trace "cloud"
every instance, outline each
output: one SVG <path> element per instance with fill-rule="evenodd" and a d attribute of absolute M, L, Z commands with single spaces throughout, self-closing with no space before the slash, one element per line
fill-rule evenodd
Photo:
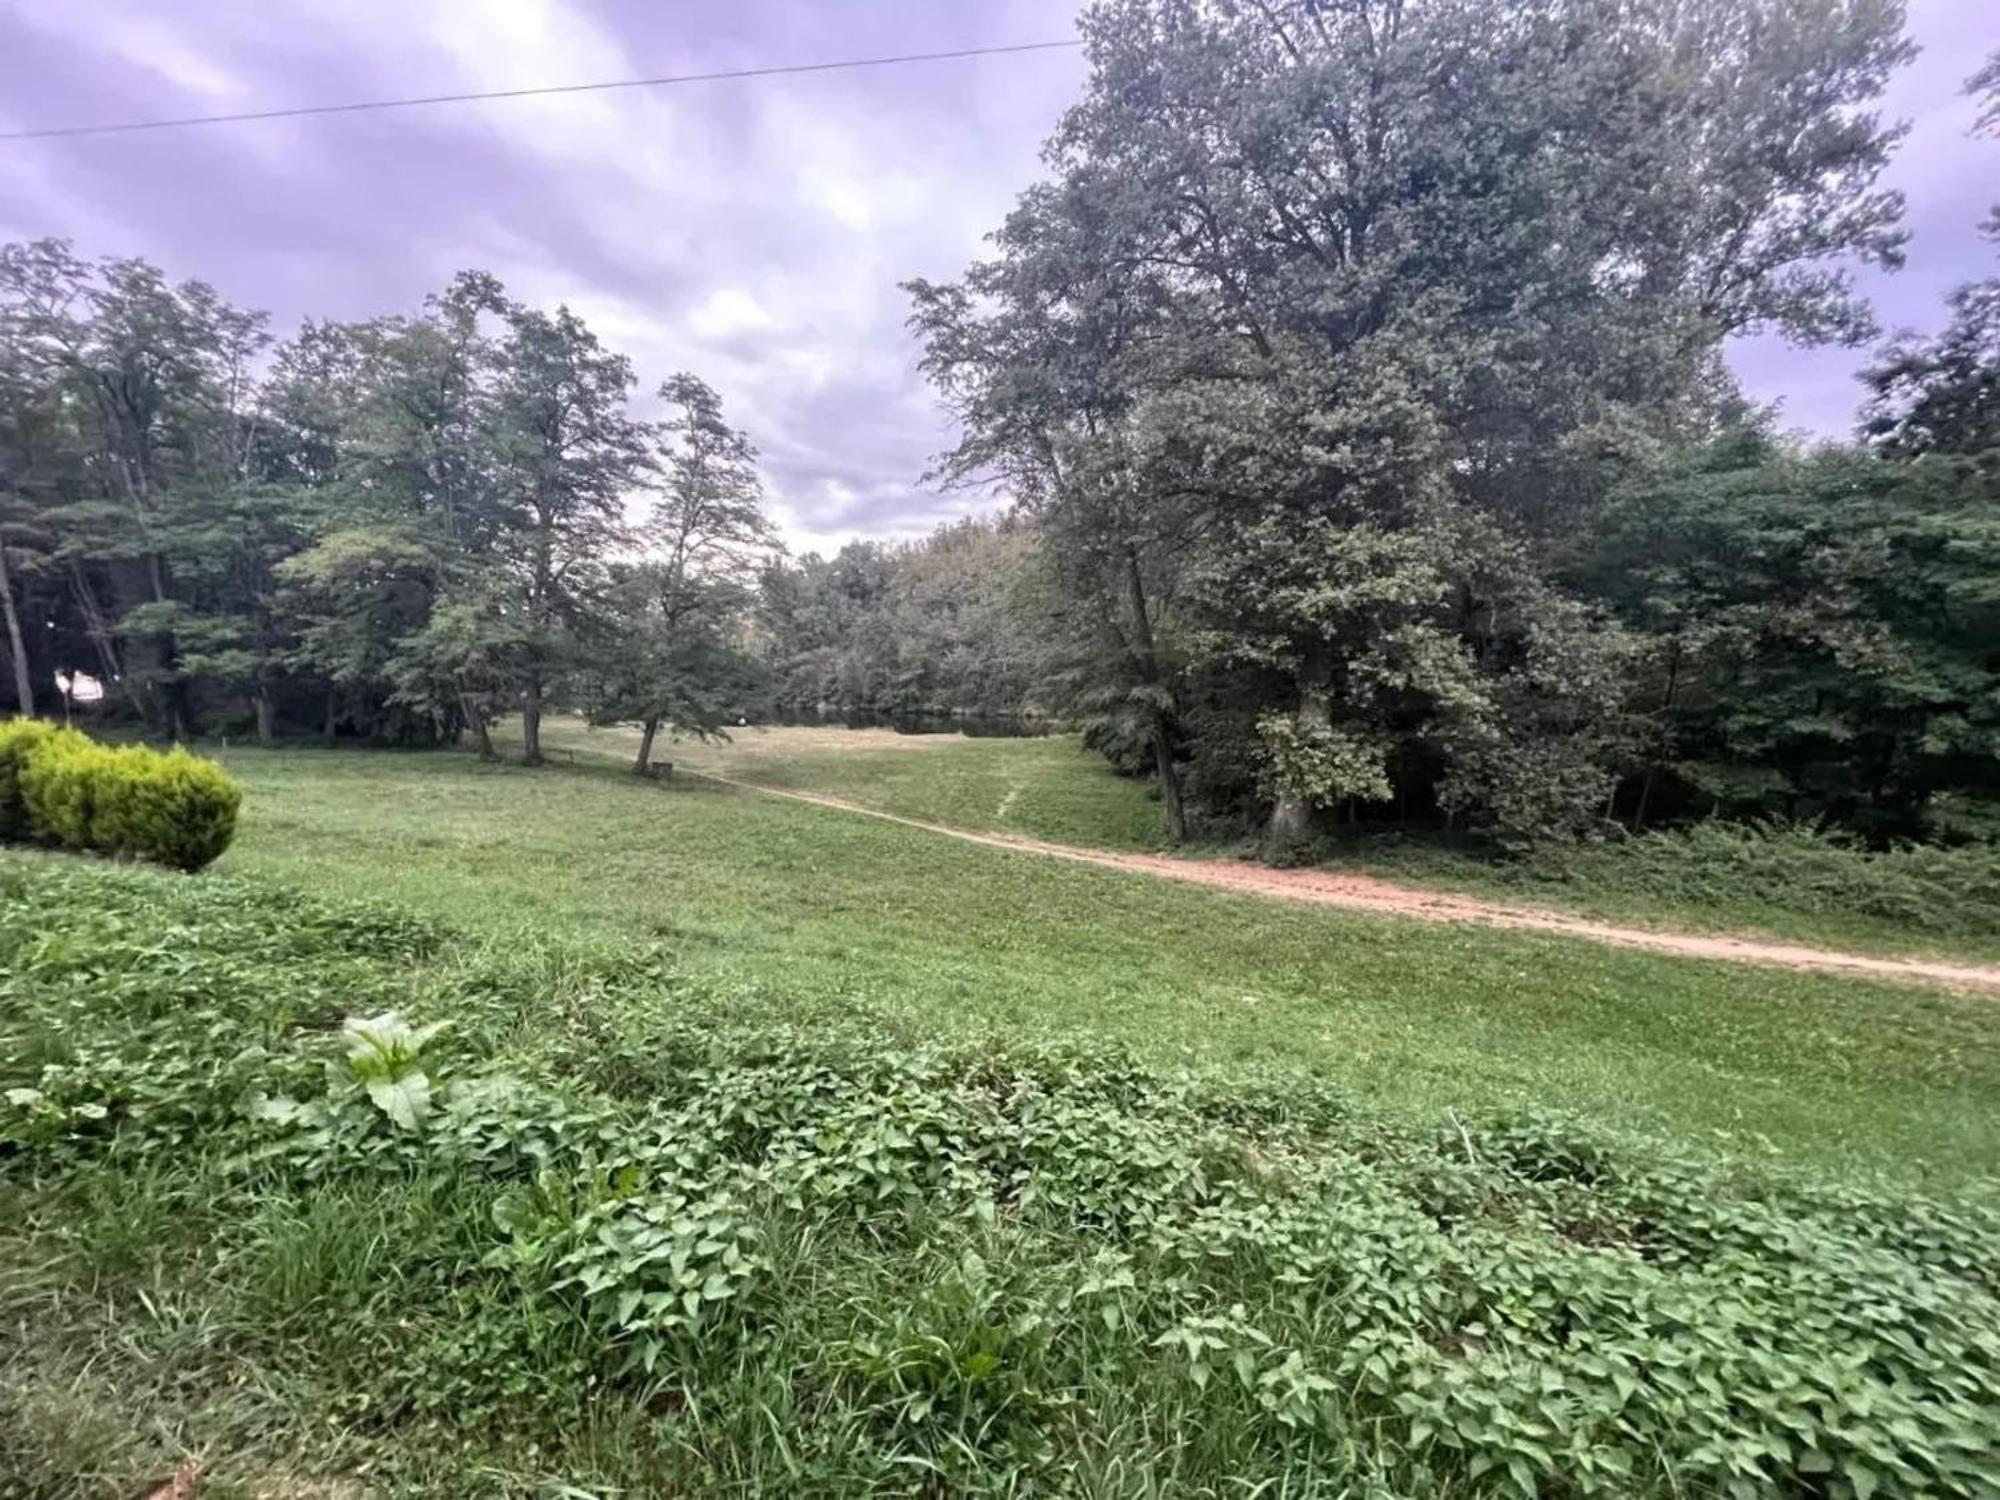
<path fill-rule="evenodd" d="M 0 233 L 72 235 L 86 252 L 140 253 L 272 313 L 281 330 L 308 316 L 354 317 L 410 307 L 463 266 L 489 268 L 523 298 L 568 303 L 636 364 L 645 392 L 678 368 L 703 374 L 766 454 L 775 509 L 796 537 L 826 544 L 853 534 L 905 535 L 963 510 L 964 498 L 926 492 L 917 481 L 948 435 L 915 370 L 899 282 L 912 274 L 951 275 L 1034 172 L 1036 149 L 1082 78 L 1079 58 L 1059 53 L 857 72 L 574 95 L 38 144 L 0 156 Z M 1069 35 L 1073 0 L 889 9 L 869 0 L 772 0 L 659 7 L 521 0 L 470 8 L 435 0 L 305 0 L 282 13 L 215 0 L 185 0 L 168 25 L 146 0 L 99 0 L 27 19 L 0 16 L 4 108 L 17 125 L 491 89 L 1033 40 Z"/>
<path fill-rule="evenodd" d="M 461 267 L 483 267 L 535 302 L 567 302 L 635 363 L 645 393 L 680 368 L 706 377 L 764 453 L 774 511 L 794 543 L 825 548 L 854 535 L 908 536 L 992 502 L 989 496 L 926 489 L 920 478 L 952 435 L 917 371 L 901 280 L 955 276 L 1038 170 L 1038 147 L 1082 83 L 1082 59 L 1057 53 L 0 146 L 0 236 L 71 235 L 85 252 L 140 254 L 270 312 L 281 331 L 309 316 L 359 317 L 412 307 Z M 302 0 L 281 10 L 220 0 L 181 0 L 169 20 L 148 0 L 0 12 L 0 117 L 17 126 L 578 82 L 1048 39 L 1071 34 L 1075 0 L 995 0 L 976 6 L 885 6 L 878 0 L 705 0 L 660 7 L 615 0 Z M 1906 277 L 1872 284 L 1891 323 L 1933 321 L 1943 289 L 1989 264 L 1974 232 L 1991 180 L 1966 165 L 2000 146 L 1964 140 L 1952 91 L 1990 37 L 1956 0 L 1915 0 L 1912 27 L 1933 44 L 1890 112 L 1924 115 L 1895 171 L 1911 199 L 1916 238 Z M 1836 433 L 1851 419 L 1855 355 L 1771 347 L 1739 349 L 1738 363 L 1758 397 L 1789 396 L 1788 417 Z"/>

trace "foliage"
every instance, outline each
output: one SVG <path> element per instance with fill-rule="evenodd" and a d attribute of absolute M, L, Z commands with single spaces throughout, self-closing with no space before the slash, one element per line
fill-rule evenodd
<path fill-rule="evenodd" d="M 1040 609 L 1040 543 L 1034 528 L 1014 520 L 967 520 L 940 527 L 926 539 L 903 545 L 851 542 L 829 559 L 816 554 L 766 570 L 759 584 L 758 647 L 772 670 L 771 707 L 780 719 L 944 727 L 955 718 L 973 722 L 1029 719 L 1053 706 L 1036 669 L 1046 633 Z"/>
<path fill-rule="evenodd" d="M 37 751 L 63 735 L 64 731 L 47 721 L 23 717 L 0 722 L 0 841 L 15 842 L 26 838 L 31 830 L 21 783 L 22 774 L 31 756 Z"/>
<path fill-rule="evenodd" d="M 1949 294 L 1950 322 L 1935 338 L 1924 343 L 1908 337 L 1886 348 L 1879 363 L 1863 375 L 1871 393 L 1863 425 L 1863 435 L 1885 451 L 1902 458 L 1936 454 L 1972 458 L 1991 470 L 2000 451 L 2000 276 L 1958 287 Z"/>
<path fill-rule="evenodd" d="M 1900 258 L 1899 200 L 1873 187 L 1895 137 L 1865 107 L 1907 52 L 1894 6 L 1693 0 L 1665 6 L 1198 4 L 1188 0 L 1104 0 L 1083 17 L 1091 78 L 1047 146 L 1048 179 L 1023 193 L 985 259 L 953 285 L 911 285 L 928 371 L 965 433 L 942 467 L 951 478 L 1003 480 L 1044 525 L 1074 614 L 1110 638 L 1093 659 L 1103 688 L 1151 696 L 1149 738 L 1171 837 L 1181 836 L 1179 779 L 1192 734 L 1243 729 L 1196 712 L 1219 695 L 1203 679 L 1255 666 L 1259 701 L 1242 706 L 1269 748 L 1273 713 L 1299 719 L 1288 745 L 1345 745 L 1341 778 L 1277 776 L 1265 797 L 1274 843 L 1305 840 L 1317 811 L 1354 811 L 1355 795 L 1480 820 L 1517 842 L 1572 835 L 1602 815 L 1623 751 L 1618 639 L 1552 585 L 1551 545 L 1587 527 L 1611 479 L 1652 445 L 1712 430 L 1741 411 L 1718 359 L 1728 334 L 1770 328 L 1806 341 L 1865 338 L 1870 319 L 1837 267 L 1846 256 L 1892 265 Z"/>
<path fill-rule="evenodd" d="M 1753 442 L 1718 442 L 1627 488 L 1613 500 L 1579 570 L 1586 585 L 1610 601 L 1641 640 L 1626 692 L 1646 726 L 1638 738 L 1636 815 L 1694 811 L 1832 818 L 1879 838 L 1976 833 L 1951 824 L 1953 803 L 1999 794 L 2000 700 L 1996 700 L 1994 642 L 2000 639 L 2000 538 L 1987 481 L 1954 462 L 1891 463 L 1846 451 L 1797 456 Z"/>
<path fill-rule="evenodd" d="M 715 394 L 690 375 L 668 384 L 705 415 L 659 431 L 630 411 L 634 372 L 568 308 L 549 312 L 513 300 L 491 275 L 464 271 L 413 314 L 307 326 L 273 351 L 261 315 L 231 307 L 199 281 L 173 286 L 143 260 L 82 261 L 62 242 L 0 247 L 0 607 L 7 617 L 16 699 L 31 699 L 33 681 L 85 668 L 166 734 L 232 730 L 249 719 L 261 741 L 299 729 L 421 745 L 449 741 L 468 729 L 485 748 L 491 719 L 518 706 L 531 759 L 544 697 L 573 694 L 573 675 L 600 657 L 613 563 L 632 557 L 625 502 L 651 485 L 685 497 L 693 475 L 719 476 L 732 525 L 760 527 L 753 453 L 740 438 L 682 468 L 674 445 L 722 428 Z M 707 692 L 730 672 L 699 655 L 664 668 L 642 660 L 643 691 Z M 645 540 L 671 555 L 663 533 Z"/>
<path fill-rule="evenodd" d="M 340 908 L 229 879 L 182 886 L 132 872 L 36 866 L 0 877 L 0 954 L 7 975 L 0 1074 L 10 1244 L 33 1252 L 0 1297 L 44 1361 L 87 1350 L 95 1302 L 137 1309 L 166 1298 L 219 1341 L 182 1340 L 183 1383 L 110 1367 L 119 1432 L 157 1421 L 184 1440 L 210 1437 L 203 1374 L 310 1358 L 315 1380 L 275 1385 L 260 1420 L 207 1445 L 222 1466 L 311 1458 L 332 1415 L 351 1425 L 344 1453 L 392 1491 L 489 1492 L 509 1466 L 570 1487 L 743 1487 L 776 1471 L 801 1490 L 988 1493 L 1089 1489 L 1110 1468 L 1172 1490 L 1309 1475 L 1319 1489 L 1482 1494 L 1994 1493 L 1985 1450 L 2000 1383 L 2000 1207 L 1983 1188 L 1948 1194 L 1773 1174 L 1542 1113 L 1410 1125 L 1356 1111 L 1335 1089 L 1294 1072 L 1185 1073 L 1074 1044 L 893 1042 L 866 1021 L 660 1009 L 658 959 L 628 952 L 573 967 L 557 989 L 504 953 L 456 954 L 444 934 L 384 908 Z M 347 1005 L 397 995 L 450 1030 L 423 1045 L 430 1104 L 421 1132 L 384 1116 L 344 1057 L 364 1027 L 407 1077 L 416 1033 L 385 1017 L 329 1033 Z M 180 1219 L 136 1266 L 113 1258 L 110 1218 L 162 1191 L 161 1166 L 187 1178 Z M 27 1347 L 8 1333 L 5 1401 L 41 1393 Z M 614 1444 L 583 1416 L 652 1412 Z M 32 1461 L 57 1430 L 23 1422 L 12 1439 Z"/>
<path fill-rule="evenodd" d="M 431 1096 L 430 1081 L 421 1064 L 421 1048 L 445 1028 L 442 1022 L 414 1028 L 395 1012 L 386 1012 L 370 1018 L 350 1018 L 342 1025 L 349 1071 L 362 1082 L 371 1101 L 400 1128 L 420 1131 L 429 1115 Z"/>
<path fill-rule="evenodd" d="M 1882 943 L 1892 935 L 1954 941 L 1980 951 L 2000 952 L 2000 858 L 1991 844 L 1869 846 L 1837 827 L 1774 819 L 1742 823 L 1710 818 L 1681 828 L 1664 828 L 1590 844 L 1545 847 L 1504 861 L 1450 855 L 1408 843 L 1361 843 L 1343 855 L 1383 873 L 1414 880 L 1531 894 L 1537 902 L 1566 900 L 1599 911 L 1672 917 L 1678 922 L 1775 930 L 1794 938 L 1812 933 L 1845 943 Z"/>
<path fill-rule="evenodd" d="M 583 670 L 587 707 L 594 722 L 639 721 L 643 731 L 633 770 L 647 775 L 655 738 L 664 724 L 673 735 L 707 736 L 740 719 L 758 691 L 758 662 L 742 643 L 758 572 L 780 548 L 762 506 L 754 445 L 724 420 L 719 396 L 701 380 L 683 372 L 662 386 L 660 394 L 674 409 L 659 435 L 660 493 L 644 531 L 655 560 L 613 568 L 588 666 Z"/>
<path fill-rule="evenodd" d="M 178 746 L 164 753 L 139 745 L 108 747 L 67 729 L 41 737 L 21 762 L 18 780 L 28 833 L 67 848 L 149 860 L 189 872 L 198 871 L 220 856 L 233 837 L 242 791 L 219 766 Z"/>

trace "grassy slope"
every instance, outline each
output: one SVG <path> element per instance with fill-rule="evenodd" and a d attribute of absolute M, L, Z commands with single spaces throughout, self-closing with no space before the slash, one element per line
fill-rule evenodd
<path fill-rule="evenodd" d="M 2000 1123 L 1987 1106 L 2000 1088 L 2000 1041 L 1990 1001 L 1607 950 L 1575 942 L 1301 910 L 955 843 L 930 835 L 686 781 L 666 789 L 591 771 L 480 767 L 455 754 L 231 750 L 227 761 L 250 788 L 241 834 L 224 867 L 340 894 L 393 897 L 483 932 L 662 940 L 696 985 L 771 1007 L 850 1004 L 915 1035 L 1103 1035 L 1205 1067 L 1251 1058 L 1306 1067 L 1387 1108 L 1426 1115 L 1528 1101 L 1565 1106 L 1598 1118 L 1833 1167 L 1861 1166 L 1948 1177 L 2000 1169 Z"/>
<path fill-rule="evenodd" d="M 1990 1495 L 1990 1411 L 2000 1392 L 1999 1216 L 1991 1199 L 1787 1181 L 1548 1118 L 1399 1130 L 1284 1072 L 1189 1078 L 1015 1037 L 988 1047 L 897 1046 L 835 995 L 797 1001 L 783 1026 L 632 953 L 578 954 L 539 928 L 532 943 L 438 932 L 389 908 L 327 905 L 255 876 L 195 878 L 34 852 L 0 851 L 0 1487 L 7 1500 L 101 1500 L 155 1493 L 186 1457 L 199 1456 L 202 1500 L 693 1495 L 1158 1496 L 1434 1496 Z M 393 1009 L 447 1025 L 421 1048 L 437 1093 L 422 1130 L 392 1127 L 342 1062 L 341 1017 Z M 452 795 L 386 760 L 349 790 Z M 596 814 L 642 807 L 637 787 Z"/>
<path fill-rule="evenodd" d="M 677 764 L 777 787 L 826 793 L 885 811 L 981 831 L 994 830 L 1114 849 L 1160 849 L 1160 812 L 1143 784 L 1118 777 L 1068 735 L 1041 739 L 980 739 L 821 729 L 752 729 L 725 743 L 678 745 L 666 752 Z M 1534 867 L 1499 867 L 1489 860 L 1420 842 L 1370 841 L 1334 857 L 1342 866 L 1410 883 L 1629 922 L 1687 929 L 1761 934 L 1864 951 L 2000 960 L 2000 934 L 1943 936 L 1918 931 L 1888 918 L 1736 896 L 1721 904 L 1625 888 L 1609 868 L 1558 882 Z M 623 763 L 636 747 L 636 731 L 557 721 L 544 733 L 549 744 L 587 760 Z"/>

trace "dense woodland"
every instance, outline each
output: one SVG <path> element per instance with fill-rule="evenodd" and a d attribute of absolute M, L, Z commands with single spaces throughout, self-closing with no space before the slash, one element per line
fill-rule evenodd
<path fill-rule="evenodd" d="M 568 310 L 524 306 L 489 275 L 465 272 L 418 309 L 274 338 L 264 317 L 136 259 L 88 260 L 56 241 L 0 250 L 0 586 L 13 705 L 54 715 L 57 675 L 83 671 L 106 685 L 98 712 L 170 737 L 227 732 L 490 746 L 494 720 L 515 715 L 531 761 L 549 708 L 645 726 L 645 743 L 752 719 L 1071 724 L 1124 771 L 1154 779 L 1171 837 L 1260 826 L 1280 846 L 1370 823 L 1450 828 L 1522 845 L 1715 815 L 1828 819 L 1880 840 L 1993 838 L 2000 804 L 2000 277 L 1960 290 L 1941 335 L 1884 341 L 1843 268 L 1899 262 L 1901 202 L 1876 184 L 1898 132 L 1868 108 L 1907 53 L 1890 0 L 1447 0 L 1405 5 L 1106 0 L 1085 17 L 1091 79 L 985 259 L 952 284 L 910 284 L 925 367 L 963 431 L 935 480 L 992 487 L 996 513 L 918 542 L 787 560 L 764 513 L 755 449 L 698 376 L 674 374 L 643 404 L 636 372 Z M 1730 335 L 1772 329 L 1804 343 L 1877 344 L 1852 442 L 1806 450 L 1742 400 L 1720 355 Z M 2000 129 L 2000 67 L 1971 84 Z"/>

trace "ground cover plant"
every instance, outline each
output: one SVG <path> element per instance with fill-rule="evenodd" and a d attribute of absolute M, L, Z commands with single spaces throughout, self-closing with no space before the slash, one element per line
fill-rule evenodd
<path fill-rule="evenodd" d="M 1 1087 L 0 1461 L 24 1495 L 123 1494 L 196 1452 L 219 1494 L 346 1477 L 358 1493 L 1228 1493 L 1261 1481 L 1293 1494 L 1995 1494 L 1989 1443 L 2000 1389 L 2000 1224 L 1989 1183 L 1930 1193 L 1760 1169 L 1557 1116 L 1475 1111 L 1418 1124 L 1380 1117 L 1297 1068 L 1244 1066 L 1226 1075 L 1151 1064 L 1115 1047 L 941 1039 L 862 1002 L 754 1003 L 642 945 L 587 952 L 482 941 L 393 907 L 316 901 L 241 878 L 178 879 L 20 854 L 0 865 Z"/>

